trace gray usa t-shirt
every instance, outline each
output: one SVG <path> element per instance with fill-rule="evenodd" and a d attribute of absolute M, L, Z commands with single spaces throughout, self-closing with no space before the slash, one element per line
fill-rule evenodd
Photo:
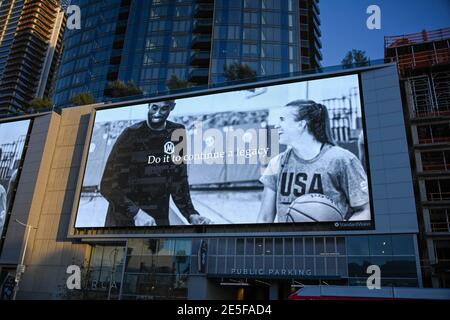
<path fill-rule="evenodd" d="M 308 161 L 301 158 L 291 149 L 273 158 L 260 179 L 263 184 L 276 192 L 276 205 L 277 215 L 275 221 L 281 222 L 286 220 L 286 214 L 290 205 L 296 198 L 309 193 L 316 193 L 326 195 L 335 202 L 344 218 L 352 214 L 351 208 L 360 207 L 369 203 L 369 194 L 367 176 L 359 159 L 352 153 L 340 147 L 326 144 L 315 158 Z M 284 167 L 280 169 L 283 161 Z"/>

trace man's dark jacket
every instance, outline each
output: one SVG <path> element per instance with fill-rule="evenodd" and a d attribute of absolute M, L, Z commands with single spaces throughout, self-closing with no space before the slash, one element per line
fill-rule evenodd
<path fill-rule="evenodd" d="M 155 219 L 158 226 L 169 225 L 169 200 L 171 195 L 178 208 L 185 218 L 189 221 L 189 216 L 197 213 L 193 206 L 190 195 L 187 173 L 187 165 L 182 161 L 180 165 L 173 163 L 171 155 L 164 152 L 164 146 L 171 141 L 176 145 L 180 143 L 186 143 L 186 132 L 183 125 L 167 121 L 165 130 L 159 131 L 151 130 L 146 121 L 142 121 L 124 130 L 117 140 L 110 154 L 106 164 L 100 187 L 100 192 L 110 203 L 105 223 L 105 227 L 123 227 L 134 226 L 134 217 L 140 208 Z M 182 134 L 178 141 L 172 141 L 172 133 L 178 129 Z M 162 160 L 159 164 L 149 164 L 150 155 Z M 164 164 L 164 159 L 171 159 Z"/>

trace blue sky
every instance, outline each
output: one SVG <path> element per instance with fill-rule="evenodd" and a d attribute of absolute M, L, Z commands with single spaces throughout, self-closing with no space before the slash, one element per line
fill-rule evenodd
<path fill-rule="evenodd" d="M 366 51 L 367 55 L 373 60 L 384 57 L 384 36 L 399 35 L 420 32 L 424 29 L 431 30 L 450 27 L 450 0 L 321 0 L 319 4 L 321 12 L 322 52 L 324 58 L 322 62 L 323 66 L 327 66 L 340 64 L 347 51 L 354 48 Z M 369 16 L 365 11 L 369 5 L 378 5 L 381 10 L 381 30 L 369 30 L 366 26 L 366 21 Z"/>

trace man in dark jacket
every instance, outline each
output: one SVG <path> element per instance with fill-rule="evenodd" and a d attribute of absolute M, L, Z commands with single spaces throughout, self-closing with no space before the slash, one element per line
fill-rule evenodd
<path fill-rule="evenodd" d="M 110 203 L 105 223 L 105 227 L 151 226 L 155 224 L 159 226 L 170 225 L 169 218 L 169 205 L 170 195 L 184 217 L 192 224 L 207 224 L 212 223 L 209 219 L 200 215 L 195 209 L 191 200 L 188 181 L 187 166 L 185 162 L 174 162 L 172 157 L 175 151 L 175 147 L 186 142 L 186 132 L 184 126 L 167 120 L 175 105 L 175 101 L 166 101 L 158 103 L 150 103 L 148 109 L 148 116 L 146 120 L 129 127 L 119 136 L 110 154 L 105 168 L 100 187 L 100 192 Z"/>

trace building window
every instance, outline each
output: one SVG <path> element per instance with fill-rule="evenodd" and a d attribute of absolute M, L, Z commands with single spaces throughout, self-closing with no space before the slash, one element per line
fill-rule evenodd
<path fill-rule="evenodd" d="M 279 256 L 283 255 L 283 239 L 281 238 L 275 238 L 275 255 L 279 255 Z"/>
<path fill-rule="evenodd" d="M 371 236 L 369 237 L 369 241 L 370 255 L 374 256 L 377 255 L 392 255 L 392 253 L 391 236 L 388 236 L 383 235 L 379 236 Z"/>
<path fill-rule="evenodd" d="M 326 274 L 325 263 L 325 257 L 316 257 L 315 260 L 315 274 L 318 275 L 328 275 Z"/>
<path fill-rule="evenodd" d="M 367 268 L 371 265 L 376 265 L 380 267 L 382 276 L 382 286 L 411 286 L 413 287 L 418 285 L 416 261 L 414 245 L 414 239 L 412 235 L 374 235 L 372 236 L 351 236 L 347 237 L 348 268 L 349 284 L 354 285 L 365 286 L 367 279 Z"/>
<path fill-rule="evenodd" d="M 254 238 L 247 238 L 245 242 L 246 242 L 245 249 L 245 255 L 249 256 L 253 256 L 254 254 L 254 247 L 255 245 Z"/>
<path fill-rule="evenodd" d="M 305 255 L 314 255 L 314 238 L 305 238 Z"/>
<path fill-rule="evenodd" d="M 450 241 L 444 240 L 436 240 L 435 242 L 434 240 L 435 255 L 438 262 L 446 263 L 446 264 L 450 262 Z"/>
<path fill-rule="evenodd" d="M 295 255 L 302 255 L 304 254 L 303 243 L 303 238 L 296 238 L 295 241 Z"/>
<path fill-rule="evenodd" d="M 262 21 L 264 21 L 263 24 L 269 25 L 280 26 L 281 24 L 281 13 L 279 12 L 276 13 L 272 12 L 262 12 Z"/>
<path fill-rule="evenodd" d="M 244 239 L 237 239 L 237 247 L 236 254 L 239 255 L 244 255 Z"/>
<path fill-rule="evenodd" d="M 190 26 L 191 22 L 190 20 L 184 20 L 180 21 L 173 21 L 173 32 L 186 32 L 190 30 Z"/>
<path fill-rule="evenodd" d="M 267 41 L 279 42 L 281 38 L 281 29 L 276 27 L 263 27 L 262 30 L 262 40 Z"/>
<path fill-rule="evenodd" d="M 208 245 L 208 251 L 210 255 L 215 255 L 220 254 L 217 251 L 217 247 L 218 239 L 210 239 Z"/>
<path fill-rule="evenodd" d="M 255 28 L 244 28 L 243 31 L 243 39 L 245 40 L 254 41 L 258 41 L 260 37 L 260 33 L 259 29 Z"/>
<path fill-rule="evenodd" d="M 223 32 L 222 34 L 221 29 L 229 31 L 227 36 L 228 40 L 240 40 L 241 38 L 241 32 L 242 34 L 241 26 L 230 26 L 226 27 L 218 27 L 216 37 L 218 38 L 223 37 Z"/>
<path fill-rule="evenodd" d="M 179 6 L 181 7 L 176 7 L 175 14 L 176 17 L 190 16 L 191 14 L 191 7 L 189 6 Z"/>
<path fill-rule="evenodd" d="M 262 47 L 262 56 L 266 58 L 278 59 L 281 56 L 282 52 L 282 46 L 278 45 L 267 44 L 263 44 Z"/>
<path fill-rule="evenodd" d="M 381 279 L 381 286 L 384 287 L 418 287 L 418 280 L 416 279 Z M 352 286 L 367 286 L 367 278 L 362 277 L 364 278 L 350 278 L 349 281 L 349 285 Z"/>
<path fill-rule="evenodd" d="M 441 171 L 445 171 L 450 170 L 450 151 L 435 151 L 433 152 L 422 152 L 421 154 L 423 171 L 426 172 Z"/>
<path fill-rule="evenodd" d="M 431 231 L 434 232 L 450 232 L 450 210 L 448 209 L 430 209 L 430 217 Z"/>
<path fill-rule="evenodd" d="M 392 243 L 393 255 L 396 256 L 405 255 L 409 255 L 414 256 L 415 254 L 414 243 L 413 236 L 409 235 L 394 235 L 396 236 L 392 236 Z"/>
<path fill-rule="evenodd" d="M 347 254 L 350 256 L 362 256 L 369 255 L 369 244 L 368 237 L 366 236 L 350 236 L 348 237 L 347 238 Z"/>
<path fill-rule="evenodd" d="M 244 15 L 244 24 L 251 24 L 255 25 L 259 24 L 259 19 L 260 15 L 257 13 L 249 12 L 245 12 Z"/>
<path fill-rule="evenodd" d="M 257 238 L 255 244 L 255 255 L 263 255 L 264 253 L 264 244 L 263 239 L 259 238 Z"/>
<path fill-rule="evenodd" d="M 439 143 L 446 142 L 450 141 L 450 124 L 434 124 L 432 125 L 428 125 L 418 126 L 417 128 L 419 143 L 422 144 Z"/>
<path fill-rule="evenodd" d="M 403 257 L 372 257 L 370 262 L 374 265 L 380 266 L 381 270 L 382 279 L 393 278 L 416 278 L 417 276 L 416 263 L 415 256 L 407 256 Z"/>
<path fill-rule="evenodd" d="M 243 47 L 243 55 L 246 56 L 257 56 L 258 54 L 258 47 L 255 45 L 244 44 Z"/>
<path fill-rule="evenodd" d="M 336 251 L 338 255 L 345 256 L 346 254 L 346 238 L 344 237 L 337 237 L 336 240 Z"/>
<path fill-rule="evenodd" d="M 124 265 L 125 251 L 125 246 L 104 246 L 98 245 L 93 247 L 89 263 L 89 268 L 85 285 L 87 290 L 88 299 L 119 299 L 119 295 L 122 284 L 121 282 Z"/>
<path fill-rule="evenodd" d="M 221 240 L 223 241 L 218 241 L 218 255 L 225 255 L 226 253 L 226 251 L 227 241 L 225 241 Z"/>
<path fill-rule="evenodd" d="M 246 8 L 259 9 L 260 5 L 260 0 L 244 0 L 244 8 Z"/>
<path fill-rule="evenodd" d="M 439 179 L 435 180 L 425 180 L 425 184 L 427 200 L 430 201 L 437 201 L 450 200 L 450 179 Z"/>
<path fill-rule="evenodd" d="M 287 256 L 292 256 L 293 254 L 293 239 L 289 238 L 285 238 L 284 241 L 284 255 Z"/>
<path fill-rule="evenodd" d="M 144 81 L 150 79 L 159 79 L 159 73 L 160 69 L 158 68 L 143 68 L 141 76 L 141 80 Z"/>
<path fill-rule="evenodd" d="M 315 238 L 315 254 L 316 256 L 320 256 L 325 254 L 325 248 L 324 243 L 325 239 L 321 237 L 319 238 Z"/>
<path fill-rule="evenodd" d="M 133 239 L 128 242 L 127 262 L 125 267 L 122 299 L 187 299 L 187 280 L 190 269 L 191 241 L 187 239 L 170 239 L 166 240 L 158 239 Z"/>
<path fill-rule="evenodd" d="M 348 260 L 348 276 L 351 277 L 367 277 L 367 268 L 372 264 L 370 256 L 362 256 L 360 257 L 349 257 Z"/>
<path fill-rule="evenodd" d="M 171 52 L 169 55 L 169 63 L 174 64 L 186 64 L 187 62 L 187 52 Z"/>
<path fill-rule="evenodd" d="M 227 255 L 231 255 L 231 256 L 235 254 L 236 250 L 236 242 L 234 238 L 232 238 L 227 240 Z"/>
<path fill-rule="evenodd" d="M 296 256 L 294 260 L 294 265 L 296 269 L 303 270 L 305 269 L 305 260 L 303 256 Z"/>
<path fill-rule="evenodd" d="M 171 46 L 174 48 L 184 48 L 184 49 L 188 46 L 189 40 L 189 36 L 173 36 L 171 39 Z"/>
<path fill-rule="evenodd" d="M 265 255 L 273 255 L 273 238 L 266 238 L 265 241 Z"/>

